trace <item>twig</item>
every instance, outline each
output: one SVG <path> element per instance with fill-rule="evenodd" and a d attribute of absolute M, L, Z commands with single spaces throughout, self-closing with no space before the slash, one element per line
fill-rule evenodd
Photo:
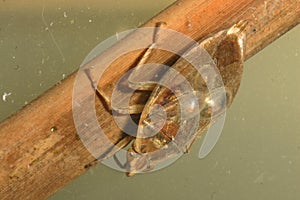
<path fill-rule="evenodd" d="M 76 73 L 74 73 L 59 85 L 54 87 L 29 105 L 16 114 L 0 124 L 0 199 L 39 199 L 47 197 L 86 171 L 93 163 L 94 159 L 82 144 L 76 133 L 72 116 L 72 89 Z M 152 26 L 161 21 L 166 22 L 169 28 L 183 33 L 195 39 L 200 39 L 209 34 L 228 27 L 240 20 L 247 20 L 249 24 L 247 35 L 246 57 L 250 57 L 299 23 L 300 19 L 300 0 L 284 0 L 278 1 L 268 0 L 179 0 L 143 26 Z M 106 84 L 125 73 L 138 57 L 140 52 L 134 52 L 119 59 L 111 65 L 103 77 L 100 84 Z M 100 101 L 96 100 L 96 106 L 98 111 L 98 120 L 112 142 L 118 141 L 123 135 L 114 122 L 112 116 L 105 109 Z M 106 52 L 112 51 L 136 36 L 132 34 L 127 39 L 123 40 Z M 162 61 L 168 60 L 168 55 L 161 54 L 153 58 Z M 104 144 L 100 151 L 105 152 L 109 147 Z M 90 65 L 99 62 L 96 58 Z M 117 66 L 119 70 L 112 70 Z"/>

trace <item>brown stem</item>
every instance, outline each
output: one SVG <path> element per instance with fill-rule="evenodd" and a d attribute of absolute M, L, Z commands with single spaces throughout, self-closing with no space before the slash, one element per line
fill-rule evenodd
<path fill-rule="evenodd" d="M 54 87 L 13 116 L 0 124 L 0 199 L 37 199 L 46 198 L 83 173 L 93 164 L 94 159 L 82 144 L 75 130 L 72 113 L 72 91 L 76 73 L 74 73 L 60 84 Z M 146 23 L 144 26 L 153 26 L 158 22 L 162 21 L 167 23 L 167 27 L 183 33 L 195 39 L 199 39 L 209 34 L 228 27 L 240 20 L 247 20 L 250 24 L 247 33 L 246 58 L 252 56 L 299 23 L 300 19 L 300 0 L 282 0 L 278 1 L 270 0 L 179 0 Z M 123 74 L 135 62 L 141 51 L 136 51 L 120 58 L 110 66 L 101 80 L 100 84 L 106 84 Z M 96 100 L 96 107 L 99 112 L 98 119 L 103 129 L 111 141 L 115 143 L 124 136 L 114 122 L 112 116 L 105 109 L 100 101 Z M 108 53 L 134 38 L 133 34 L 106 52 Z M 169 55 L 157 55 L 156 59 L 163 61 L 167 60 Z M 104 143 L 98 152 L 106 152 L 109 147 Z M 91 64 L 97 63 L 97 57 Z"/>

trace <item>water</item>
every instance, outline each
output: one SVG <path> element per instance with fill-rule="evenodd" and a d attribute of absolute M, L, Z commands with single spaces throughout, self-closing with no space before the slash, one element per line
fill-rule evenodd
<path fill-rule="evenodd" d="M 211 154 L 203 160 L 198 160 L 199 140 L 194 144 L 189 154 L 184 156 L 175 163 L 169 167 L 157 172 L 128 178 L 123 174 L 101 165 L 96 166 L 51 197 L 50 200 L 71 199 L 150 199 L 212 199 L 216 200 L 233 199 L 298 199 L 300 195 L 299 187 L 300 183 L 300 137 L 299 133 L 300 103 L 299 75 L 300 25 L 246 62 L 244 77 L 237 97 L 229 112 L 221 138 Z M 133 4 L 134 0 L 114 1 L 63 1 L 46 1 L 42 2 L 29 0 L 24 3 L 17 1 L 0 1 L 0 8 L 0 95 L 0 121 L 4 119 L 27 103 L 41 94 L 76 69 L 91 49 L 104 39 L 121 31 L 138 26 L 160 10 L 170 4 L 172 0 L 154 1 L 137 1 Z"/>

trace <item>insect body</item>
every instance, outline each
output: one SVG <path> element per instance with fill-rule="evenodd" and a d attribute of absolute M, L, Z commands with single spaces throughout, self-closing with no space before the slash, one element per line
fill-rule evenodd
<path fill-rule="evenodd" d="M 127 160 L 124 166 L 129 176 L 134 175 L 135 173 L 148 171 L 154 168 L 158 164 L 167 159 L 188 151 L 195 138 L 206 130 L 210 123 L 215 122 L 225 109 L 230 106 L 238 90 L 241 80 L 243 68 L 245 35 L 246 22 L 239 22 L 227 30 L 223 30 L 204 40 L 200 43 L 200 47 L 205 49 L 215 63 L 220 75 L 221 79 L 213 73 L 205 73 L 213 68 L 213 63 L 207 63 L 201 67 L 202 74 L 190 63 L 183 58 L 179 58 L 163 76 L 161 82 L 167 84 L 171 84 L 171 88 L 145 81 L 144 86 L 137 79 L 143 75 L 143 70 L 139 70 L 139 66 L 145 63 L 155 47 L 155 41 L 149 47 L 140 61 L 137 67 L 128 78 L 129 85 L 138 90 L 131 98 L 131 103 L 128 108 L 123 107 L 121 102 L 111 104 L 110 98 L 105 91 L 106 88 L 97 88 L 97 90 L 103 97 L 112 110 L 121 113 L 128 113 L 132 114 L 141 113 L 136 138 L 129 136 L 120 141 L 119 146 L 124 147 L 133 139 L 132 146 L 128 149 Z M 199 46 L 190 48 L 184 55 L 197 60 L 194 54 Z M 182 90 L 185 80 L 187 80 L 193 90 Z M 196 130 L 186 132 L 187 129 L 194 129 Z M 149 90 L 153 91 L 150 93 L 144 92 Z M 116 161 L 120 166 L 121 164 L 117 159 Z M 213 85 L 211 90 L 208 85 Z M 174 73 L 175 70 L 178 74 Z"/>

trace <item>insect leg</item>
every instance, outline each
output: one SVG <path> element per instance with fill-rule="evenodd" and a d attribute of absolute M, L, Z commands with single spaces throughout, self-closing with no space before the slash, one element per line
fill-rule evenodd
<path fill-rule="evenodd" d="M 135 157 L 133 156 L 137 153 L 131 148 L 130 148 L 127 150 L 126 161 L 123 165 L 120 161 L 116 155 L 115 153 L 113 156 L 113 158 L 116 164 L 122 169 L 127 169 L 127 171 L 129 167 L 130 169 L 129 160 L 131 160 L 131 157 Z M 130 176 L 132 176 L 128 174 L 131 172 L 127 172 L 127 175 Z"/>
<path fill-rule="evenodd" d="M 157 41 L 158 39 L 159 33 L 159 29 L 162 27 L 166 25 L 166 23 L 164 22 L 158 22 L 156 25 L 156 26 L 155 30 L 153 34 L 152 44 L 150 44 L 146 51 L 138 63 L 137 66 L 138 68 L 141 65 L 145 64 L 151 55 L 153 51 L 153 50 L 156 46 Z"/>
<path fill-rule="evenodd" d="M 111 99 L 112 91 L 117 87 L 117 83 L 113 81 L 112 83 L 108 84 L 103 88 L 99 87 L 92 74 L 90 69 L 86 69 L 85 72 L 90 80 L 92 86 L 96 91 L 99 96 L 103 99 L 106 107 L 109 111 L 113 110 L 121 114 L 140 114 L 142 111 L 147 100 L 151 93 L 146 93 L 143 91 L 152 91 L 154 84 L 149 88 L 141 87 L 135 88 L 137 87 L 130 87 L 133 85 L 141 85 L 132 80 L 132 74 L 135 74 L 136 69 L 138 69 L 141 65 L 145 64 L 153 52 L 154 47 L 155 48 L 159 33 L 159 28 L 165 24 L 164 22 L 160 22 L 156 24 L 156 29 L 154 32 L 152 43 L 146 50 L 142 55 L 140 60 L 138 62 L 137 66 L 125 82 L 121 83 L 127 87 L 134 89 L 139 89 L 133 93 L 126 93 L 126 87 L 119 90 L 117 89 L 118 94 L 120 98 L 115 98 L 121 102 L 117 102 L 113 106 Z M 123 106 L 122 99 L 127 95 L 131 96 L 129 105 Z"/>
<path fill-rule="evenodd" d="M 93 73 L 91 73 L 91 69 L 88 68 L 84 70 L 91 83 L 91 85 L 95 90 L 98 95 L 102 97 L 105 102 L 105 106 L 107 106 L 107 108 L 110 112 L 112 109 L 111 104 L 111 100 L 110 98 L 103 89 L 99 87 L 93 76 Z"/>
<path fill-rule="evenodd" d="M 113 110 L 121 114 L 139 114 L 141 113 L 148 98 L 150 94 L 144 91 L 136 91 L 132 94 L 131 92 L 128 93 L 122 90 L 117 89 L 115 101 L 115 103 L 113 107 L 112 104 L 111 98 L 112 92 L 115 86 L 115 83 L 110 83 L 112 84 L 107 85 L 103 88 L 98 85 L 93 77 L 91 69 L 85 69 L 85 72 L 91 83 L 91 85 L 95 90 L 98 96 L 103 100 L 107 110 L 111 111 Z M 129 105 L 127 105 L 123 106 L 124 102 L 123 101 L 124 97 L 128 96 L 129 94 L 130 100 Z"/>
<path fill-rule="evenodd" d="M 125 147 L 132 141 L 133 137 L 128 135 L 120 139 L 117 143 L 113 145 L 105 151 L 102 155 L 97 158 L 99 160 L 103 160 L 108 158 L 112 156 L 115 156 L 115 153 L 119 150 L 124 148 Z"/>
<path fill-rule="evenodd" d="M 161 22 L 157 23 L 153 34 L 152 43 L 148 47 L 131 74 L 130 75 L 128 79 L 129 86 L 134 89 L 142 90 L 151 91 L 153 90 L 156 84 L 151 82 L 152 81 L 144 81 L 142 77 L 145 75 L 147 76 L 146 79 L 150 76 L 154 76 L 157 72 L 151 69 L 148 70 L 150 71 L 145 72 L 143 67 L 143 69 L 142 70 L 142 65 L 146 64 L 149 59 L 153 54 L 153 50 L 156 48 L 159 35 L 159 31 L 161 27 L 162 27 L 167 24 L 164 22 Z"/>

